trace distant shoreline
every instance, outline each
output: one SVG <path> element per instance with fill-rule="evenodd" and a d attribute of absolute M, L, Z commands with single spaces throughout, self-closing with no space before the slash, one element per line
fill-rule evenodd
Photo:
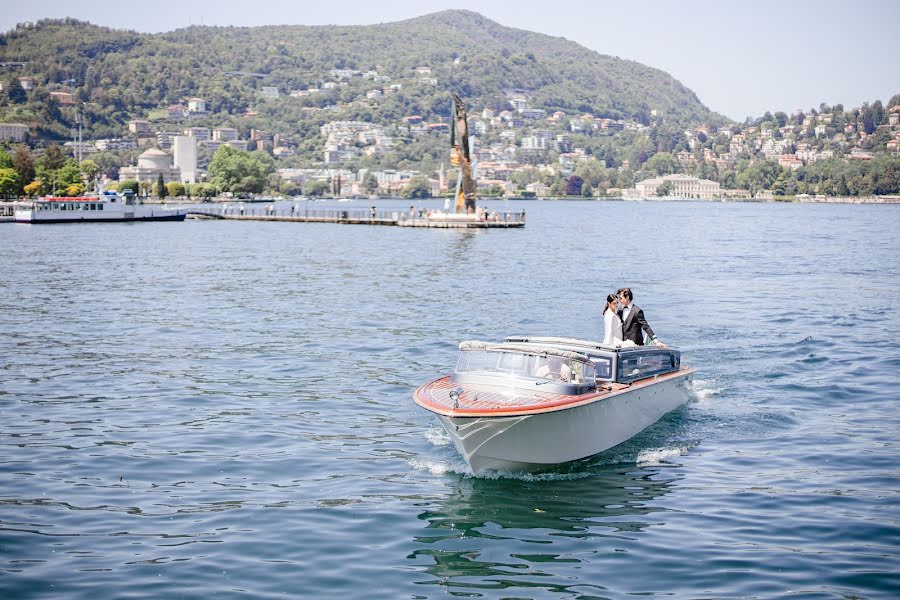
<path fill-rule="evenodd" d="M 593 202 L 598 201 L 670 203 L 760 203 L 809 204 L 900 205 L 900 195 L 888 195 L 886 196 L 849 197 L 808 197 L 804 198 L 790 197 L 781 197 L 773 199 L 759 198 L 718 198 L 712 199 L 682 198 L 634 198 L 612 197 L 605 198 L 591 197 L 508 197 L 510 198 L 494 197 L 478 198 L 479 201 L 526 201 L 531 200 L 544 202 L 567 201 Z M 287 197 L 283 198 L 251 199 L 217 198 L 209 199 L 211 203 L 228 203 L 239 204 L 244 203 L 289 202 L 303 202 L 307 199 Z M 202 199 L 146 197 L 142 201 L 146 204 L 204 204 Z M 439 197 L 412 199 L 386 197 L 375 199 L 348 199 L 375 203 L 386 200 L 402 200 L 415 203 L 424 200 L 443 200 Z M 31 198 L 19 198 L 17 199 L 0 199 L 0 203 L 29 202 Z M 349 200 L 345 198 L 323 198 L 327 201 Z"/>

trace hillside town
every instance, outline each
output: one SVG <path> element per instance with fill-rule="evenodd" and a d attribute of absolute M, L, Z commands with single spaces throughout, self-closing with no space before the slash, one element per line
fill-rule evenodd
<path fill-rule="evenodd" d="M 334 69 L 322 75 L 320 84 L 299 89 L 260 86 L 256 105 L 241 116 L 210 112 L 206 98 L 189 97 L 128 121 L 118 137 L 82 140 L 80 108 L 73 91 L 23 75 L 0 81 L 0 93 L 11 100 L 41 97 L 56 111 L 70 111 L 80 126 L 61 147 L 81 168 L 81 186 L 47 189 L 47 182 L 29 189 L 35 193 L 65 193 L 135 182 L 140 193 L 160 194 L 159 186 L 169 184 L 169 194 L 210 197 L 223 192 L 360 197 L 441 196 L 454 186 L 457 173 L 440 159 L 424 160 L 418 165 L 384 165 L 397 147 L 421 142 L 441 153 L 450 129 L 447 118 L 428 119 L 414 113 L 378 122 L 341 118 L 360 106 L 377 111 L 381 102 L 411 86 L 437 86 L 441 84 L 429 66 L 418 66 L 399 80 L 377 70 Z M 651 110 L 643 121 L 569 113 L 534 107 L 527 93 L 511 91 L 505 109 L 471 106 L 469 123 L 480 195 L 515 197 L 558 197 L 765 200 L 881 195 L 898 191 L 879 183 L 847 180 L 826 185 L 802 174 L 824 160 L 849 165 L 900 155 L 900 103 L 894 97 L 886 109 L 880 101 L 849 109 L 838 106 L 771 114 L 739 124 L 708 124 L 686 129 L 675 129 L 662 111 Z M 222 147 L 253 156 L 264 162 L 262 181 L 242 189 L 226 189 L 211 173 L 211 165 Z M 299 103 L 301 116 L 324 118 L 311 147 L 310 139 L 290 130 L 270 131 L 245 125 L 261 111 L 283 103 Z M 38 134 L 35 122 L 0 122 L 0 142 L 10 153 L 19 144 L 38 159 L 50 144 Z M 17 184 L 6 183 L 4 196 L 30 193 L 20 173 Z M 309 101 L 321 96 L 329 98 L 327 103 Z M 350 88 L 354 93 L 335 94 Z"/>

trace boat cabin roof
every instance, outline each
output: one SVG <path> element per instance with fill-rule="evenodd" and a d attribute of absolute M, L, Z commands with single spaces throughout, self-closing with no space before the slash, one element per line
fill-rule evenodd
<path fill-rule="evenodd" d="M 519 346 L 550 347 L 586 355 L 595 366 L 597 379 L 622 383 L 628 383 L 644 378 L 680 370 L 681 353 L 679 350 L 671 348 L 662 349 L 655 346 L 628 346 L 622 347 L 606 346 L 599 342 L 575 338 L 534 336 L 508 336 L 505 343 Z"/>
<path fill-rule="evenodd" d="M 459 350 L 464 351 L 514 352 L 538 355 L 555 356 L 589 363 L 590 359 L 586 354 L 561 349 L 553 346 L 527 343 L 514 343 L 509 340 L 506 342 L 500 344 L 477 341 L 464 341 L 459 344 Z"/>
<path fill-rule="evenodd" d="M 38 199 L 38 201 L 49 202 L 101 202 L 105 200 L 105 198 L 94 196 L 90 197 L 45 197 Z"/>

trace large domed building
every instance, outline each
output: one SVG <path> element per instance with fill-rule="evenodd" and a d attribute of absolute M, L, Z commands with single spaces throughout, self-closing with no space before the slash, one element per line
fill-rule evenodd
<path fill-rule="evenodd" d="M 157 148 L 150 148 L 138 157 L 137 166 L 121 167 L 119 175 L 120 181 L 131 179 L 143 182 L 156 183 L 161 173 L 165 182 L 180 181 L 181 177 L 180 170 L 172 165 L 172 159 L 169 154 Z"/>

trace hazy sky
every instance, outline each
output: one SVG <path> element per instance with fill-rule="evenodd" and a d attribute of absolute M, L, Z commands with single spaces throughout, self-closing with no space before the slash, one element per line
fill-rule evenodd
<path fill-rule="evenodd" d="M 764 113 L 818 107 L 820 102 L 858 106 L 865 101 L 886 100 L 900 92 L 900 69 L 897 61 L 900 48 L 900 0 L 857 0 L 851 3 L 822 0 L 720 0 L 644 0 L 625 2 L 558 0 L 481 1 L 408 0 L 381 2 L 369 0 L 305 1 L 247 0 L 239 3 L 208 0 L 133 2 L 117 0 L 5 0 L 0 16 L 0 30 L 10 30 L 17 22 L 68 16 L 107 26 L 149 32 L 167 31 L 193 24 L 218 25 L 324 24 L 355 25 L 396 21 L 451 8 L 473 10 L 503 25 L 567 38 L 598 52 L 637 61 L 666 71 L 694 91 L 707 107 L 737 121 Z"/>

